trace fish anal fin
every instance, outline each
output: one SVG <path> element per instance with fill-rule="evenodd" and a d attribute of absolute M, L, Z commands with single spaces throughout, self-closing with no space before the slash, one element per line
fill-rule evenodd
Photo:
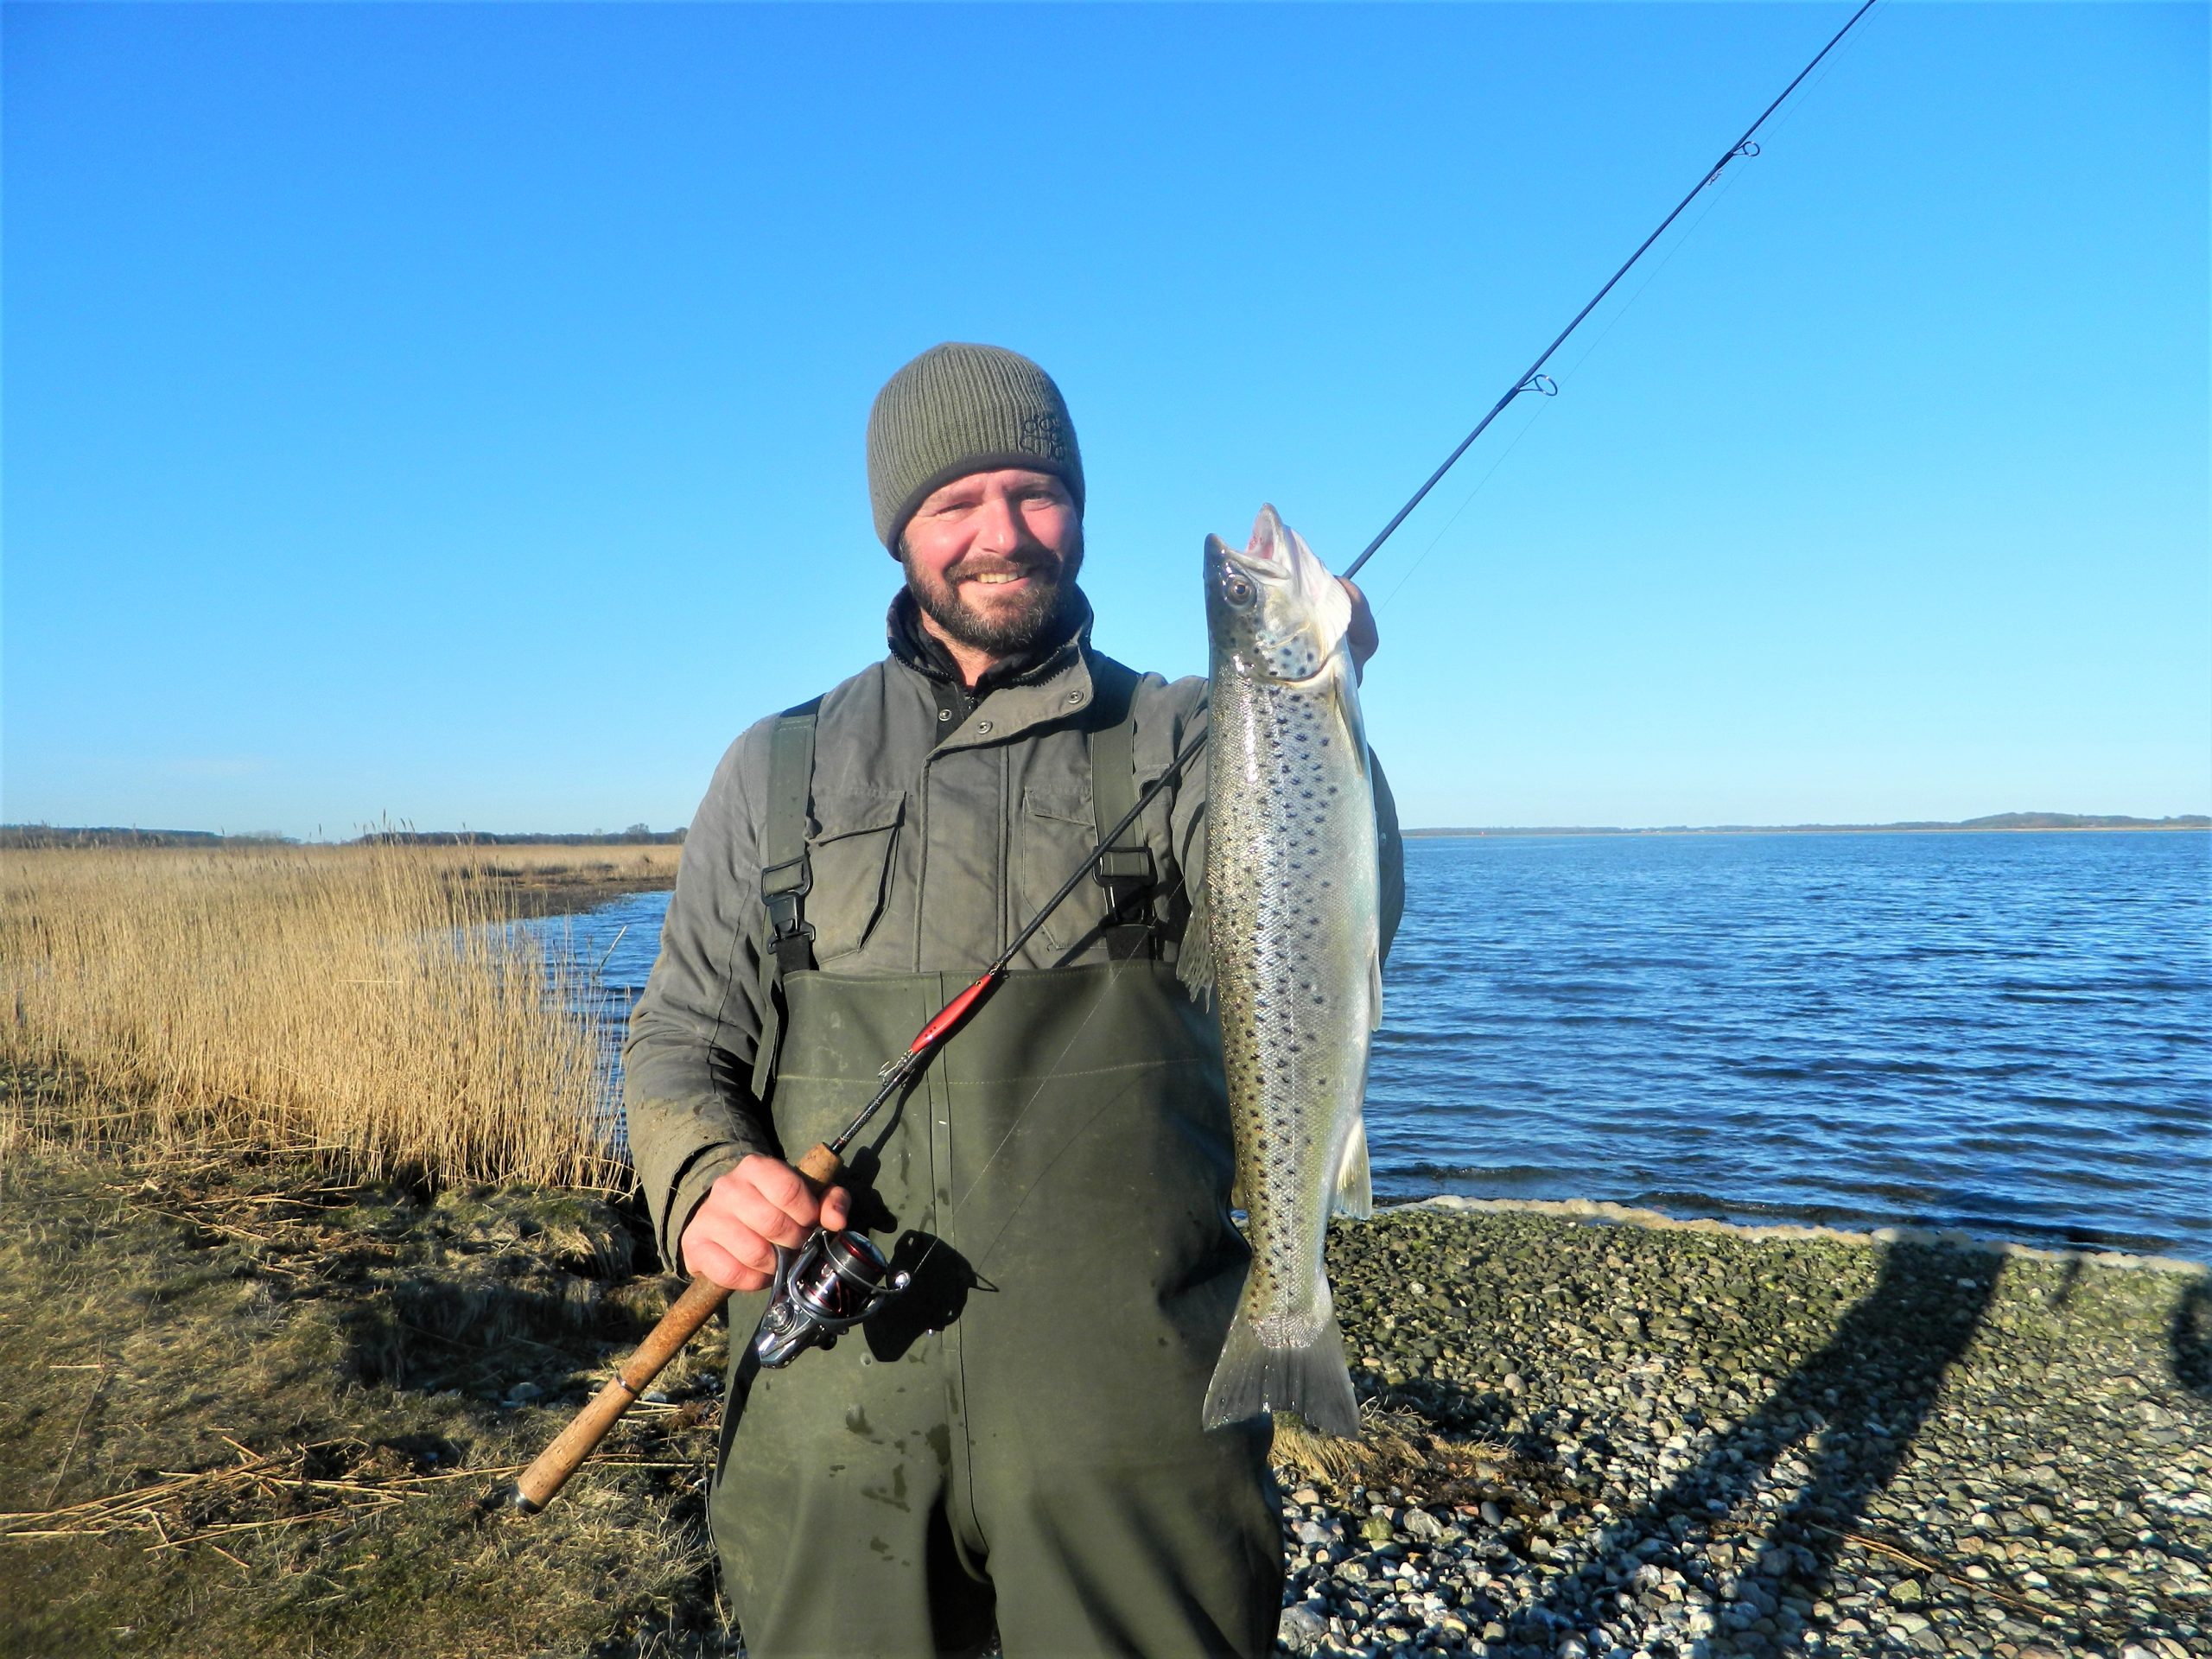
<path fill-rule="evenodd" d="M 1363 1112 L 1353 1122 L 1336 1174 L 1332 1190 L 1332 1212 L 1359 1219 L 1370 1218 L 1373 1209 L 1371 1172 Z"/>
<path fill-rule="evenodd" d="M 1215 970 L 1211 951 L 1208 908 L 1202 901 L 1193 906 L 1179 946 L 1176 967 L 1178 976 L 1192 999 L 1203 1005 L 1210 1001 L 1215 985 Z"/>
<path fill-rule="evenodd" d="M 1370 955 L 1369 960 L 1369 985 L 1370 1001 L 1370 1030 L 1379 1030 L 1382 1023 L 1383 994 L 1381 958 L 1379 950 Z"/>

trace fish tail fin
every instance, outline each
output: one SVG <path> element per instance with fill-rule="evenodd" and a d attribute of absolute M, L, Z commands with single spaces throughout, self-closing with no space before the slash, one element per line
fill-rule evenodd
<path fill-rule="evenodd" d="M 1244 1308 L 1240 1306 L 1211 1383 L 1204 1407 L 1203 1427 L 1214 1429 L 1269 1411 L 1294 1411 L 1319 1431 L 1344 1438 L 1358 1437 L 1358 1410 L 1338 1325 L 1325 1306 L 1313 1340 L 1300 1347 L 1265 1345 Z"/>

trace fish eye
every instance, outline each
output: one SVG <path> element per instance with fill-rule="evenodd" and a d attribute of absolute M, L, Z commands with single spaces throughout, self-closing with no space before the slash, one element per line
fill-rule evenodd
<path fill-rule="evenodd" d="M 1234 607 L 1242 608 L 1250 604 L 1255 597 L 1255 588 L 1250 581 L 1240 574 L 1232 571 L 1225 576 L 1223 584 L 1224 595 L 1228 603 Z"/>

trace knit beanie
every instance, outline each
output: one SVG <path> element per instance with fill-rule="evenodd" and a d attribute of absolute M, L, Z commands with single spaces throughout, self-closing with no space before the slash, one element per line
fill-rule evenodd
<path fill-rule="evenodd" d="M 893 553 L 906 524 L 924 499 L 946 483 L 971 473 L 1023 467 L 1057 475 L 1068 488 L 1079 515 L 1084 502 L 1084 474 L 1076 435 L 1058 387 L 1038 365 L 1016 352 L 986 345 L 945 342 L 929 349 L 904 365 L 885 384 L 874 402 L 868 427 L 867 459 L 874 519 L 879 537 Z"/>

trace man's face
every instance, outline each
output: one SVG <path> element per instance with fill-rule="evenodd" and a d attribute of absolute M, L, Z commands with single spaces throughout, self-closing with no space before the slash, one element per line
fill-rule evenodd
<path fill-rule="evenodd" d="M 999 658 L 1017 654 L 1035 645 L 1055 624 L 1067 589 L 1080 569 L 1083 552 L 1081 518 L 1065 486 L 1053 474 L 1023 469 L 1007 469 L 966 475 L 939 488 L 924 500 L 900 537 L 900 556 L 909 586 L 925 616 L 953 640 Z"/>

